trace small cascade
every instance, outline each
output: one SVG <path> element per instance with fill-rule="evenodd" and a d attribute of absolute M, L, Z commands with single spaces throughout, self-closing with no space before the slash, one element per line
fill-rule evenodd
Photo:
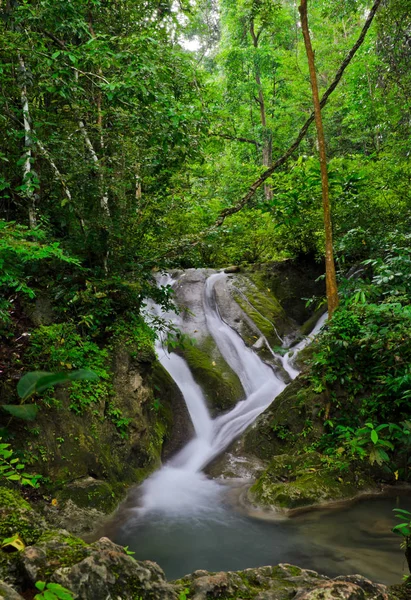
<path fill-rule="evenodd" d="M 260 413 L 264 411 L 285 387 L 284 381 L 247 346 L 239 335 L 222 320 L 216 303 L 214 287 L 216 282 L 227 277 L 225 273 L 215 273 L 206 280 L 204 288 L 203 305 L 208 333 L 212 336 L 223 358 L 238 376 L 245 392 L 246 398 L 238 402 L 232 410 L 211 420 L 203 392 L 195 381 L 185 360 L 174 353 L 167 350 L 160 339 L 157 343 L 156 349 L 159 360 L 179 387 L 184 397 L 195 431 L 195 437 L 188 442 L 184 448 L 156 473 L 143 483 L 142 490 L 140 514 L 154 511 L 169 514 L 196 514 L 211 507 L 215 508 L 215 502 L 221 491 L 221 486 L 204 475 L 201 470 L 216 457 L 254 421 Z M 170 321 L 177 327 L 183 326 L 179 317 L 174 313 L 164 314 L 156 304 L 149 302 L 145 314 L 164 318 Z M 175 286 L 175 282 L 170 276 L 162 276 L 158 284 Z M 284 357 L 284 366 L 290 374 L 295 371 L 289 358 Z M 294 348 L 299 349 L 305 341 Z"/>
<path fill-rule="evenodd" d="M 297 354 L 311 343 L 324 324 L 328 317 L 328 312 L 325 312 L 319 319 L 310 334 L 303 339 L 297 344 L 290 349 L 284 356 L 280 357 L 281 362 L 284 369 L 289 375 L 291 379 L 295 379 L 299 374 L 299 370 L 296 369 L 293 363 L 295 358 Z"/>

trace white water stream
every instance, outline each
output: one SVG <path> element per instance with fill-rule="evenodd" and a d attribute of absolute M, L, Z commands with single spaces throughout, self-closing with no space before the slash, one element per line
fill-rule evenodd
<path fill-rule="evenodd" d="M 223 273 L 217 273 L 210 276 L 206 281 L 204 289 L 203 304 L 207 327 L 225 361 L 238 376 L 245 392 L 246 398 L 238 403 L 231 411 L 212 419 L 208 411 L 206 401 L 201 389 L 195 381 L 185 360 L 174 353 L 168 351 L 159 339 L 156 348 L 159 360 L 179 387 L 184 397 L 195 431 L 195 436 L 183 449 L 158 471 L 144 482 L 142 489 L 140 513 L 158 511 L 169 514 L 194 514 L 211 509 L 221 492 L 221 485 L 203 475 L 202 469 L 217 456 L 254 421 L 286 386 L 283 380 L 249 348 L 245 344 L 241 337 L 222 320 L 215 299 L 214 286 L 217 281 L 228 276 Z M 163 314 L 160 308 L 153 303 L 149 303 L 146 311 L 148 315 L 159 316 L 171 321 L 177 327 L 181 327 L 181 319 L 174 313 Z M 298 372 L 293 367 L 290 359 L 287 355 L 281 359 L 285 369 L 293 379 Z M 168 276 L 164 276 L 158 281 L 159 285 L 172 285 L 176 283 Z M 294 348 L 293 355 L 310 340 L 304 341 Z M 316 326 L 317 331 L 321 326 L 324 319 Z"/>
<path fill-rule="evenodd" d="M 405 566 L 397 539 L 390 532 L 393 525 L 392 508 L 395 503 L 402 508 L 411 510 L 409 497 L 379 499 L 344 508 L 340 511 L 316 511 L 283 521 L 265 521 L 244 516 L 225 500 L 228 487 L 206 477 L 201 470 L 240 435 L 287 385 L 253 351 L 246 347 L 241 338 L 221 319 L 215 299 L 214 286 L 217 281 L 224 283 L 225 274 L 217 273 L 206 280 L 203 290 L 204 319 L 199 318 L 201 307 L 195 290 L 196 317 L 190 317 L 187 331 L 193 332 L 193 326 L 213 337 L 223 357 L 239 377 L 246 397 L 227 413 L 211 419 L 201 388 L 196 383 L 186 362 L 159 341 L 156 349 L 160 362 L 170 374 L 182 392 L 192 420 L 195 434 L 183 449 L 132 493 L 112 524 L 104 533 L 120 544 L 129 546 L 139 559 L 156 560 L 172 580 L 198 569 L 233 571 L 246 568 L 285 562 L 320 571 L 332 577 L 355 572 L 385 583 L 398 583 Z M 324 323 L 325 314 L 319 321 L 310 336 L 296 345 L 281 359 L 284 369 L 292 379 L 299 373 L 292 362 L 297 353 L 308 344 Z M 183 331 L 188 324 L 175 313 L 163 314 L 158 306 L 149 302 L 146 313 L 155 317 L 162 317 Z M 158 280 L 159 285 L 174 285 L 179 284 L 167 275 Z"/>

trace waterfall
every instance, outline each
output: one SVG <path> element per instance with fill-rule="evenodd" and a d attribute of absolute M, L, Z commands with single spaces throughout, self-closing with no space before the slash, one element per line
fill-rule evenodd
<path fill-rule="evenodd" d="M 154 511 L 171 514 L 197 513 L 208 509 L 214 504 L 221 491 L 221 486 L 216 482 L 207 478 L 202 472 L 203 468 L 226 448 L 269 406 L 274 399 L 286 386 L 283 380 L 249 348 L 245 344 L 240 335 L 225 323 L 221 318 L 215 298 L 214 286 L 217 281 L 228 277 L 223 273 L 216 273 L 207 278 L 204 288 L 203 304 L 208 332 L 213 338 L 223 358 L 238 376 L 245 392 L 246 398 L 242 400 L 229 412 L 212 419 L 208 411 L 206 401 L 201 389 L 195 381 L 185 360 L 174 353 L 168 351 L 162 343 L 161 336 L 156 345 L 156 350 L 159 360 L 179 387 L 184 397 L 195 431 L 195 436 L 183 449 L 158 471 L 143 483 L 141 501 L 140 514 Z M 146 309 L 146 315 L 160 316 L 171 321 L 177 327 L 181 326 L 181 319 L 174 313 L 163 314 L 157 304 L 149 302 Z M 283 364 L 291 376 L 295 370 L 289 357 L 283 357 Z M 159 285 L 175 285 L 175 281 L 168 276 L 163 276 L 159 281 Z"/>

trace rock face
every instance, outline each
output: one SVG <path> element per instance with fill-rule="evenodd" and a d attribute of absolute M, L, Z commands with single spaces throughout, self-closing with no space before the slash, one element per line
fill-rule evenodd
<path fill-rule="evenodd" d="M 83 533 L 91 529 L 101 516 L 112 511 L 123 496 L 129 485 L 138 483 L 160 466 L 163 458 L 167 458 L 185 444 L 192 434 L 191 421 L 181 392 L 152 354 L 148 356 L 142 356 L 131 347 L 116 347 L 112 353 L 112 401 L 96 398 L 80 415 L 71 410 L 68 395 L 64 389 L 56 390 L 55 396 L 59 399 L 50 406 L 42 406 L 34 427 L 29 429 L 21 422 L 14 422 L 16 437 L 27 457 L 25 462 L 32 465 L 32 470 L 49 478 L 56 483 L 53 492 L 58 501 L 58 506 L 51 516 L 57 525 L 60 516 L 60 526 L 68 527 L 77 533 Z M 78 514 L 71 509 L 70 501 L 79 508 Z M 121 423 L 127 423 L 127 428 L 121 429 Z"/>
<path fill-rule="evenodd" d="M 205 571 L 197 571 L 180 581 L 189 588 L 189 593 L 187 597 L 193 600 L 206 600 L 210 598 L 246 598 L 260 600 L 388 600 L 388 595 L 386 587 L 372 582 L 358 575 L 337 578 L 331 580 L 313 571 L 303 569 L 287 564 L 280 564 L 273 567 L 265 567 L 250 569 L 238 572 L 231 572 L 209 573 Z"/>

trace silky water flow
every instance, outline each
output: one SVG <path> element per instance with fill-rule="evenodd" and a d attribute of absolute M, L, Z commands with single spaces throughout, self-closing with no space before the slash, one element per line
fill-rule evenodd
<path fill-rule="evenodd" d="M 194 427 L 194 436 L 185 447 L 140 486 L 120 510 L 120 518 L 112 538 L 136 551 L 136 558 L 156 560 L 171 579 L 199 569 L 215 571 L 230 570 L 287 562 L 333 575 L 357 572 L 386 583 L 400 580 L 403 565 L 397 539 L 390 533 L 393 499 L 380 499 L 365 506 L 361 504 L 339 511 L 318 511 L 293 519 L 273 522 L 249 518 L 237 512 L 227 500 L 228 486 L 207 477 L 202 470 L 229 446 L 286 387 L 284 381 L 245 344 L 240 336 L 223 321 L 219 313 L 214 291 L 216 282 L 227 277 L 225 273 L 214 273 L 206 279 L 203 294 L 203 305 L 207 329 L 226 362 L 239 377 L 246 396 L 231 411 L 212 419 L 202 389 L 195 381 L 186 361 L 175 353 L 169 351 L 160 338 L 156 343 L 157 357 L 182 392 Z M 324 324 L 325 314 L 318 322 L 310 335 L 279 360 L 292 380 L 299 374 L 293 363 L 297 352 L 307 345 Z M 162 317 L 178 328 L 182 327 L 181 317 L 173 312 L 164 314 L 158 305 L 149 301 L 146 310 L 146 317 Z M 177 283 L 167 274 L 158 279 L 159 286 L 173 286 Z M 380 538 L 375 535 L 375 519 L 381 526 Z"/>

